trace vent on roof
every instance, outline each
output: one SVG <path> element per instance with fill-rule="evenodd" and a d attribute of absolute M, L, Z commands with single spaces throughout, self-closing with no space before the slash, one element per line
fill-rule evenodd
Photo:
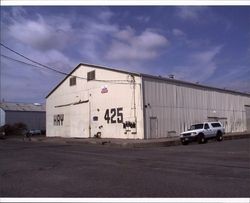
<path fill-rule="evenodd" d="M 170 79 L 174 79 L 174 75 L 172 74 L 170 74 L 169 77 Z"/>
<path fill-rule="evenodd" d="M 41 106 L 41 104 L 39 103 L 32 103 L 36 106 Z"/>

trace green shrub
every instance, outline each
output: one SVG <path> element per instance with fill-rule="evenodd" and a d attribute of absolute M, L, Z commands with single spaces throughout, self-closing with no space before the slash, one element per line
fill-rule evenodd
<path fill-rule="evenodd" d="M 5 132 L 5 135 L 24 135 L 22 134 L 26 133 L 27 129 L 27 125 L 21 122 L 17 123 L 16 123 L 12 125 L 8 124 L 3 125 L 5 126 L 0 127 L 0 132 Z"/>
<path fill-rule="evenodd" d="M 0 127 L 0 129 L 1 134 L 4 132 L 5 135 L 9 135 L 12 134 L 13 129 L 12 129 L 11 125 L 7 124 L 6 124 Z"/>

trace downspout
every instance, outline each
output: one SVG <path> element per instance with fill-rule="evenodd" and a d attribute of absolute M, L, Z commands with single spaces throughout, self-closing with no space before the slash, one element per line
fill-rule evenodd
<path fill-rule="evenodd" d="M 146 123 L 147 119 L 146 121 L 146 115 L 145 100 L 145 83 L 143 75 L 141 75 L 141 85 L 142 83 L 141 87 L 142 93 L 142 99 L 141 97 L 142 101 L 142 105 L 143 121 L 143 130 L 144 136 L 143 134 L 143 139 L 147 139 Z"/>
<path fill-rule="evenodd" d="M 134 75 L 131 75 L 132 79 L 133 87 L 133 106 L 134 112 L 135 126 L 135 130 L 134 134 L 137 134 L 137 122 L 136 107 L 136 102 L 135 87 L 136 83 Z"/>
<path fill-rule="evenodd" d="M 91 94 L 88 90 L 89 102 L 89 138 L 91 138 L 91 100 L 90 100 L 91 98 Z"/>

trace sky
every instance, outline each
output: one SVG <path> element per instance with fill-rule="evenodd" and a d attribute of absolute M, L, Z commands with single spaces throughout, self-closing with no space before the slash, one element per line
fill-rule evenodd
<path fill-rule="evenodd" d="M 115 6 L 111 7 L 69 6 L 38 6 L 14 7 L 1 6 L 1 43 L 32 59 L 55 69 L 68 73 L 80 63 L 89 63 L 123 70 L 143 73 L 166 77 L 173 73 L 176 79 L 244 92 L 250 92 L 250 6 L 160 6 Z M 65 76 L 51 71 L 22 64 L 5 58 L 1 56 L 1 100 L 16 102 L 32 102 L 44 103 L 46 96 Z M 1 54 L 20 60 L 27 61 L 1 46 Z"/>

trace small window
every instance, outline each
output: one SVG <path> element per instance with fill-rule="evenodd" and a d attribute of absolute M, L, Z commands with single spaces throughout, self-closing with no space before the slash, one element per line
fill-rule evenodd
<path fill-rule="evenodd" d="M 203 124 L 196 124 L 194 125 L 193 125 L 188 129 L 192 130 L 199 129 L 203 129 Z"/>
<path fill-rule="evenodd" d="M 74 76 L 70 78 L 70 86 L 72 86 L 76 85 L 76 77 Z"/>
<path fill-rule="evenodd" d="M 220 123 L 211 123 L 211 124 L 214 128 L 217 127 L 221 127 Z"/>
<path fill-rule="evenodd" d="M 87 81 L 94 80 L 95 80 L 95 70 L 93 71 L 91 71 L 87 73 Z"/>
<path fill-rule="evenodd" d="M 205 129 L 209 129 L 209 125 L 206 123 L 204 127 Z"/>

